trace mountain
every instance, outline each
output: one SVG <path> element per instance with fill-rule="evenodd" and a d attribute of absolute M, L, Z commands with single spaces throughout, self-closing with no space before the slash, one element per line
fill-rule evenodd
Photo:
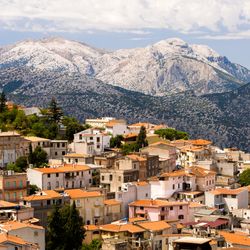
<path fill-rule="evenodd" d="M 165 49 L 167 54 L 172 47 L 180 64 L 184 57 L 182 51 L 190 51 L 189 55 L 197 55 L 196 59 L 192 58 L 182 62 L 183 66 L 192 68 L 188 75 L 193 77 L 197 74 L 201 76 L 206 70 L 211 71 L 212 77 L 217 77 L 218 83 L 204 82 L 206 85 L 190 83 L 188 88 L 178 88 L 178 92 L 167 95 L 149 95 L 110 84 L 100 79 L 105 65 L 110 69 L 111 65 L 115 65 L 110 58 L 115 61 L 115 55 L 119 56 L 118 60 L 124 61 L 130 53 L 127 65 L 135 62 L 136 55 L 138 55 L 138 64 L 136 69 L 131 68 L 131 80 L 133 75 L 132 71 L 142 67 L 142 61 L 139 55 L 150 56 L 140 51 L 149 50 L 150 46 L 144 49 L 124 50 L 109 52 L 95 49 L 85 44 L 69 41 L 59 38 L 36 41 L 26 41 L 0 49 L 0 86 L 7 94 L 8 98 L 20 104 L 30 106 L 37 105 L 45 108 L 53 95 L 56 98 L 66 114 L 74 116 L 82 120 L 88 117 L 109 116 L 115 116 L 119 118 L 125 118 L 130 122 L 146 121 L 155 122 L 163 122 L 175 128 L 187 131 L 193 139 L 200 137 L 210 139 L 216 144 L 225 147 L 235 146 L 250 152 L 249 142 L 250 138 L 250 84 L 241 85 L 248 80 L 249 71 L 241 66 L 231 63 L 206 46 L 196 45 L 167 46 L 168 41 L 163 41 L 150 47 L 158 47 L 157 51 Z M 148 60 L 148 68 L 144 71 L 146 79 L 154 67 Z M 215 92 L 227 90 L 228 92 L 208 94 L 214 86 L 218 87 Z M 202 95 L 202 88 L 208 84 L 206 95 Z M 226 83 L 225 79 L 236 79 L 237 75 L 237 81 Z M 163 60 L 162 70 L 169 62 Z M 204 74 L 203 79 L 207 76 L 212 79 L 210 74 Z M 192 67 L 186 65 L 192 60 Z M 175 47 L 180 47 L 178 54 Z M 176 44 L 182 43 L 177 39 Z M 205 70 L 201 73 L 201 66 Z M 123 77 L 130 77 L 129 73 Z M 180 78 L 178 73 L 175 78 Z M 155 67 L 159 66 L 157 61 Z M 132 51 L 137 54 L 133 55 Z"/>
<path fill-rule="evenodd" d="M 108 84 L 143 93 L 153 95 L 164 95 L 183 92 L 189 90 L 194 90 L 197 95 L 212 93 L 218 93 L 233 90 L 243 85 L 250 80 L 250 71 L 242 66 L 232 63 L 225 57 L 220 55 L 207 46 L 201 45 L 190 45 L 183 41 L 177 38 L 167 39 L 146 47 L 145 48 L 123 49 L 112 52 L 97 49 L 82 43 L 66 40 L 62 38 L 49 38 L 40 40 L 29 40 L 5 47 L 0 49 L 0 70 L 16 67 L 24 67 L 36 72 L 63 72 L 66 74 L 78 74 L 100 80 Z"/>

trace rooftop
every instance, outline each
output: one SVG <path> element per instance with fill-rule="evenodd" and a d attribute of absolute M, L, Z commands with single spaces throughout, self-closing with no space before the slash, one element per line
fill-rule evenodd
<path fill-rule="evenodd" d="M 237 189 L 220 188 L 218 188 L 214 190 L 208 192 L 215 195 L 222 195 L 220 194 L 231 195 L 235 195 L 239 194 L 244 191 L 249 189 L 242 187 Z"/>
<path fill-rule="evenodd" d="M 172 227 L 166 222 L 164 221 L 153 221 L 151 222 L 139 222 L 135 223 L 137 224 L 141 227 L 147 230 L 152 231 L 158 231 L 168 229 Z"/>
<path fill-rule="evenodd" d="M 146 231 L 142 228 L 136 225 L 130 224 L 105 224 L 107 225 L 102 225 L 99 227 L 102 231 L 119 232 L 127 232 L 125 231 L 132 233 L 138 233 Z"/>
<path fill-rule="evenodd" d="M 25 137 L 24 138 L 32 142 L 48 142 L 51 140 L 44 138 L 33 136 L 27 136 Z"/>
<path fill-rule="evenodd" d="M 188 237 L 183 237 L 174 241 L 176 243 L 183 243 L 198 244 L 204 244 L 210 241 L 211 239 L 204 238 Z"/>
<path fill-rule="evenodd" d="M 43 191 L 42 191 L 32 195 L 24 197 L 23 200 L 26 201 L 33 201 L 48 200 L 52 199 L 61 198 L 61 195 L 57 192 L 53 190 L 45 190 Z"/>
<path fill-rule="evenodd" d="M 173 206 L 188 205 L 188 202 L 175 201 L 171 201 L 161 200 L 138 200 L 129 204 L 129 206 L 136 206 L 153 207 L 160 207 Z"/>
<path fill-rule="evenodd" d="M 31 245 L 32 243 L 26 241 L 21 238 L 11 235 L 4 233 L 0 233 L 0 243 L 4 243 L 7 242 L 16 244 L 21 245 Z"/>
<path fill-rule="evenodd" d="M 108 200 L 104 200 L 104 204 L 109 206 L 116 205 L 120 205 L 121 203 L 122 202 L 114 199 L 110 199 Z"/>
<path fill-rule="evenodd" d="M 70 190 L 65 190 L 65 194 L 66 192 L 70 197 L 74 199 L 81 198 L 95 197 L 99 197 L 103 195 L 99 192 L 95 191 L 90 191 L 90 192 L 82 190 L 83 189 L 68 189 Z"/>
<path fill-rule="evenodd" d="M 52 173 L 61 173 L 68 172 L 85 171 L 90 170 L 90 167 L 89 167 L 85 165 L 78 165 L 70 164 L 66 164 L 64 165 L 60 165 L 56 167 L 52 167 L 38 168 L 34 168 L 34 170 L 41 172 L 45 174 Z"/>
<path fill-rule="evenodd" d="M 232 233 L 224 231 L 219 231 L 218 233 L 224 237 L 226 239 L 224 240 L 233 244 L 241 245 L 246 246 L 250 246 L 250 238 L 246 236 L 237 234 L 236 233 Z"/>
<path fill-rule="evenodd" d="M 45 229 L 41 226 L 38 226 L 33 224 L 18 222 L 20 221 L 7 221 L 9 222 L 2 223 L 0 224 L 0 228 L 7 231 L 15 230 L 28 227 L 36 229 Z"/>

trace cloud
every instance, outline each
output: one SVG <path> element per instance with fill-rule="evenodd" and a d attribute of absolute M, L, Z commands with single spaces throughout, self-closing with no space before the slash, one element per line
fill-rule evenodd
<path fill-rule="evenodd" d="M 64 0 L 0 0 L 0 24 L 2 28 L 11 30 L 24 31 L 53 32 L 51 31 L 66 32 L 80 32 L 84 31 L 89 32 L 96 30 L 115 32 L 125 31 L 140 35 L 147 35 L 145 30 L 154 29 L 167 29 L 187 34 L 198 34 L 205 31 L 209 34 L 215 33 L 217 38 L 225 34 L 236 34 L 240 33 L 244 38 L 244 31 L 250 28 L 250 0 L 157 0 L 132 0 L 128 1 L 120 0 L 76 0 L 72 1 Z"/>

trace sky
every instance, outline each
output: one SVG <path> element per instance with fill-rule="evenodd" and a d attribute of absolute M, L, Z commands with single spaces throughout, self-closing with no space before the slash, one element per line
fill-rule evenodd
<path fill-rule="evenodd" d="M 37 39 L 58 36 L 87 43 L 95 47 L 113 50 L 121 48 L 127 48 L 142 47 L 167 38 L 178 37 L 189 43 L 206 44 L 221 54 L 227 56 L 231 61 L 236 62 L 250 69 L 250 0 L 71 0 L 0 0 L 0 46 L 18 42 L 18 41 L 28 39 Z"/>

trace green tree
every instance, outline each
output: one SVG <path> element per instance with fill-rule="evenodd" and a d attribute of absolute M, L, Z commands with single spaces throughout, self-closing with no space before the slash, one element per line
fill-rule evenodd
<path fill-rule="evenodd" d="M 146 129 L 143 125 L 140 129 L 140 131 L 137 138 L 136 142 L 138 146 L 139 149 L 143 147 L 144 147 L 148 146 L 148 142 L 146 138 Z"/>
<path fill-rule="evenodd" d="M 167 128 L 165 129 L 160 129 L 155 131 L 155 134 L 157 134 L 161 137 L 165 139 L 173 141 L 172 140 L 184 139 L 184 140 L 188 139 L 188 133 L 171 128 Z"/>
<path fill-rule="evenodd" d="M 118 135 L 116 136 L 111 138 L 110 141 L 110 147 L 113 148 L 120 148 L 122 144 L 122 140 L 124 139 L 123 135 Z"/>
<path fill-rule="evenodd" d="M 29 164 L 33 164 L 34 167 L 41 167 L 48 163 L 48 156 L 46 152 L 39 146 L 38 145 L 32 153 L 32 148 L 30 145 L 29 150 L 29 154 L 28 156 Z"/>
<path fill-rule="evenodd" d="M 85 236 L 85 230 L 83 226 L 83 220 L 76 208 L 75 202 L 70 206 L 65 206 L 59 210 L 56 206 L 48 219 L 48 226 L 47 241 L 46 239 L 47 244 L 46 249 L 49 250 L 55 249 L 58 250 L 80 250 L 82 246 L 82 242 Z"/>
<path fill-rule="evenodd" d="M 244 186 L 246 186 L 250 185 L 250 168 L 249 168 L 245 170 L 240 174 L 239 179 L 239 183 Z"/>
<path fill-rule="evenodd" d="M 89 244 L 83 244 L 82 249 L 83 250 L 100 250 L 102 245 L 102 242 L 100 240 L 96 239 L 95 239 Z"/>
<path fill-rule="evenodd" d="M 132 152 L 138 152 L 139 150 L 138 144 L 136 143 L 132 143 L 130 144 L 126 144 L 122 145 L 121 150 L 122 148 L 122 153 L 126 155 Z"/>
<path fill-rule="evenodd" d="M 17 159 L 15 163 L 16 167 L 20 169 L 22 171 L 20 172 L 25 172 L 26 168 L 27 170 L 28 164 L 27 157 L 25 156 L 21 156 L 18 158 Z"/>
<path fill-rule="evenodd" d="M 39 192 L 39 188 L 34 184 L 29 184 L 28 189 L 28 195 L 30 195 L 35 194 L 38 190 Z"/>
<path fill-rule="evenodd" d="M 2 91 L 0 95 L 0 113 L 4 113 L 2 112 L 6 111 L 6 102 L 7 100 L 4 92 Z"/>
<path fill-rule="evenodd" d="M 60 122 L 63 115 L 62 109 L 58 106 L 56 99 L 54 97 L 51 99 L 51 103 L 50 101 L 48 109 L 49 118 L 51 121 L 57 124 Z"/>
<path fill-rule="evenodd" d="M 18 172 L 19 173 L 23 171 L 21 169 L 17 167 L 15 163 L 8 163 L 7 166 L 7 170 L 11 170 L 15 172 Z"/>

